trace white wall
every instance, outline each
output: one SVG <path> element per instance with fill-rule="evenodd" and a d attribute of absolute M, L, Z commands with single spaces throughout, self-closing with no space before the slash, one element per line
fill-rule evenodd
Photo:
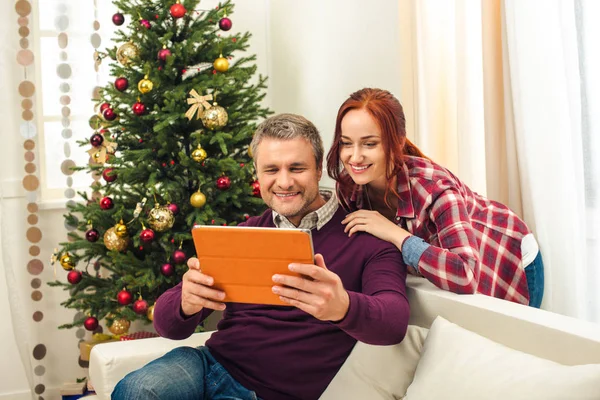
<path fill-rule="evenodd" d="M 400 97 L 400 40 L 398 22 L 398 2 L 394 0 L 373 0 L 367 1 L 349 0 L 272 0 L 270 4 L 269 72 L 272 107 L 276 112 L 290 112 L 304 115 L 318 127 L 323 137 L 326 151 L 330 148 L 338 108 L 351 93 L 364 87 L 374 87 L 385 88 Z M 333 186 L 332 180 L 325 176 L 322 181 L 323 186 Z"/>
<path fill-rule="evenodd" d="M 257 53 L 259 72 L 269 77 L 269 90 L 264 103 L 276 112 L 291 112 L 301 114 L 313 121 L 321 131 L 327 151 L 331 142 L 337 109 L 351 92 L 367 86 L 385 88 L 400 96 L 400 40 L 397 22 L 398 10 L 397 0 L 348 1 L 338 0 L 319 1 L 313 0 L 245 0 L 236 2 L 236 10 L 232 17 L 234 31 L 251 31 L 253 35 L 251 52 Z M 78 366 L 77 329 L 57 331 L 56 325 L 72 320 L 74 313 L 58 305 L 67 295 L 62 291 L 48 287 L 45 282 L 54 280 L 54 274 L 48 262 L 53 248 L 66 237 L 63 217 L 64 209 L 54 207 L 53 203 L 41 204 L 39 227 L 44 235 L 41 243 L 42 253 L 39 257 L 45 264 L 45 270 L 40 277 L 45 283 L 40 289 L 45 297 L 35 305 L 31 300 L 31 275 L 27 274 L 26 263 L 30 258 L 25 237 L 27 215 L 21 181 L 23 177 L 23 140 L 18 129 L 20 111 L 7 115 L 1 114 L 4 130 L 1 134 L 4 146 L 0 170 L 0 177 L 5 196 L 8 192 L 11 198 L 5 198 L 2 207 L 4 232 L 11 232 L 2 238 L 5 245 L 0 251 L 9 250 L 10 262 L 18 266 L 17 285 L 25 321 L 32 326 L 30 345 L 25 351 L 29 356 L 35 344 L 44 342 L 49 352 L 41 362 L 30 360 L 33 365 L 43 365 L 46 371 L 42 378 L 47 390 L 42 396 L 46 399 L 59 398 L 56 389 L 63 383 L 85 375 L 85 371 Z M 9 305 L 4 274 L 0 273 L 0 313 L 3 317 L 0 341 L 0 399 L 18 399 L 20 393 L 27 398 L 28 384 L 16 347 L 9 312 Z M 4 88 L 1 103 L 20 104 L 15 81 Z M 34 310 L 41 310 L 45 316 L 43 321 L 33 325 L 31 316 Z M 203 0 L 202 6 L 208 8 L 217 4 L 217 0 Z M 14 54 L 8 54 L 6 64 L 13 64 Z M 16 33 L 17 27 L 7 27 L 6 33 Z M 4 6 L 6 12 L 14 13 L 13 6 Z M 321 184 L 332 186 L 331 180 L 325 178 Z M 60 266 L 57 273 L 64 280 L 64 274 Z M 40 379 L 33 374 L 34 384 Z M 6 69 L 0 69 L 0 74 L 5 74 Z M 17 38 L 11 41 L 17 47 Z"/>

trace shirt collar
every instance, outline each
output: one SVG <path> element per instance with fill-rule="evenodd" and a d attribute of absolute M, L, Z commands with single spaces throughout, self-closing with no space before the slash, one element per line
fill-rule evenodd
<path fill-rule="evenodd" d="M 338 200 L 334 191 L 324 189 L 319 191 L 319 193 L 326 201 L 326 203 L 318 209 L 310 213 L 303 217 L 298 226 L 296 226 L 290 222 L 287 218 L 272 210 L 272 214 L 273 222 L 277 228 L 306 229 L 311 230 L 315 228 L 319 230 L 331 220 L 338 208 Z"/>
<path fill-rule="evenodd" d="M 404 162 L 397 176 L 397 191 L 399 195 L 399 199 L 397 213 L 397 217 L 406 218 L 414 218 L 415 214 L 414 210 L 413 201 L 411 193 L 411 188 L 408 168 Z"/>

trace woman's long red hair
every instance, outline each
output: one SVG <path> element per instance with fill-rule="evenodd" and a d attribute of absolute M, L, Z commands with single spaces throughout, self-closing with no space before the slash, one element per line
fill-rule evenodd
<path fill-rule="evenodd" d="M 364 109 L 373 117 L 381 132 L 382 144 L 386 160 L 386 179 L 387 183 L 384 197 L 387 205 L 387 196 L 390 191 L 398 196 L 396 188 L 392 187 L 393 181 L 399 172 L 404 162 L 405 155 L 427 158 L 415 145 L 406 138 L 406 129 L 405 116 L 401 104 L 390 92 L 381 89 L 365 88 L 352 94 L 340 107 L 337 115 L 333 143 L 327 157 L 327 169 L 329 176 L 337 182 L 342 196 L 349 197 L 355 184 L 346 172 L 340 159 L 341 131 L 341 122 L 348 111 L 356 109 Z"/>

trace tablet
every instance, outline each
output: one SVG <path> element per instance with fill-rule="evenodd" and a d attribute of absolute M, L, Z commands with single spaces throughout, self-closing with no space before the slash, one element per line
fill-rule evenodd
<path fill-rule="evenodd" d="M 226 296 L 224 302 L 282 305 L 290 305 L 280 300 L 272 291 L 274 273 L 301 276 L 288 270 L 289 263 L 303 263 L 314 264 L 314 253 L 310 230 L 254 227 L 231 227 L 198 225 L 192 229 L 192 236 L 202 272 L 214 278 L 214 288 L 224 291 Z"/>

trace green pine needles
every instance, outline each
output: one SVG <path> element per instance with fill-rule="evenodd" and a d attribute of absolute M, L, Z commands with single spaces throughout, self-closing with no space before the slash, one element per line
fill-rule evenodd
<path fill-rule="evenodd" d="M 90 140 L 79 143 L 83 151 L 90 152 L 90 164 L 74 170 L 90 172 L 94 179 L 90 192 L 80 192 L 81 201 L 69 203 L 65 221 L 72 229 L 56 254 L 56 259 L 68 272 L 68 282 L 56 281 L 49 285 L 64 287 L 71 296 L 60 305 L 81 311 L 81 317 L 59 328 L 70 328 L 83 325 L 93 332 L 103 319 L 110 330 L 115 319 L 131 321 L 138 319 L 148 322 L 152 317 L 152 306 L 160 294 L 177 284 L 187 269 L 186 262 L 195 252 L 190 232 L 195 224 L 235 225 L 263 211 L 265 206 L 260 197 L 248 148 L 257 123 L 272 112 L 260 104 L 265 95 L 266 77 L 256 76 L 255 56 L 244 56 L 251 34 L 230 34 L 234 6 L 229 0 L 213 10 L 200 10 L 199 0 L 185 0 L 181 2 L 158 0 L 116 0 L 114 4 L 121 11 L 113 17 L 113 24 L 122 25 L 116 34 L 117 46 L 97 55 L 98 59 L 111 64 L 111 74 L 115 80 L 99 91 L 97 114 L 90 119 Z"/>

